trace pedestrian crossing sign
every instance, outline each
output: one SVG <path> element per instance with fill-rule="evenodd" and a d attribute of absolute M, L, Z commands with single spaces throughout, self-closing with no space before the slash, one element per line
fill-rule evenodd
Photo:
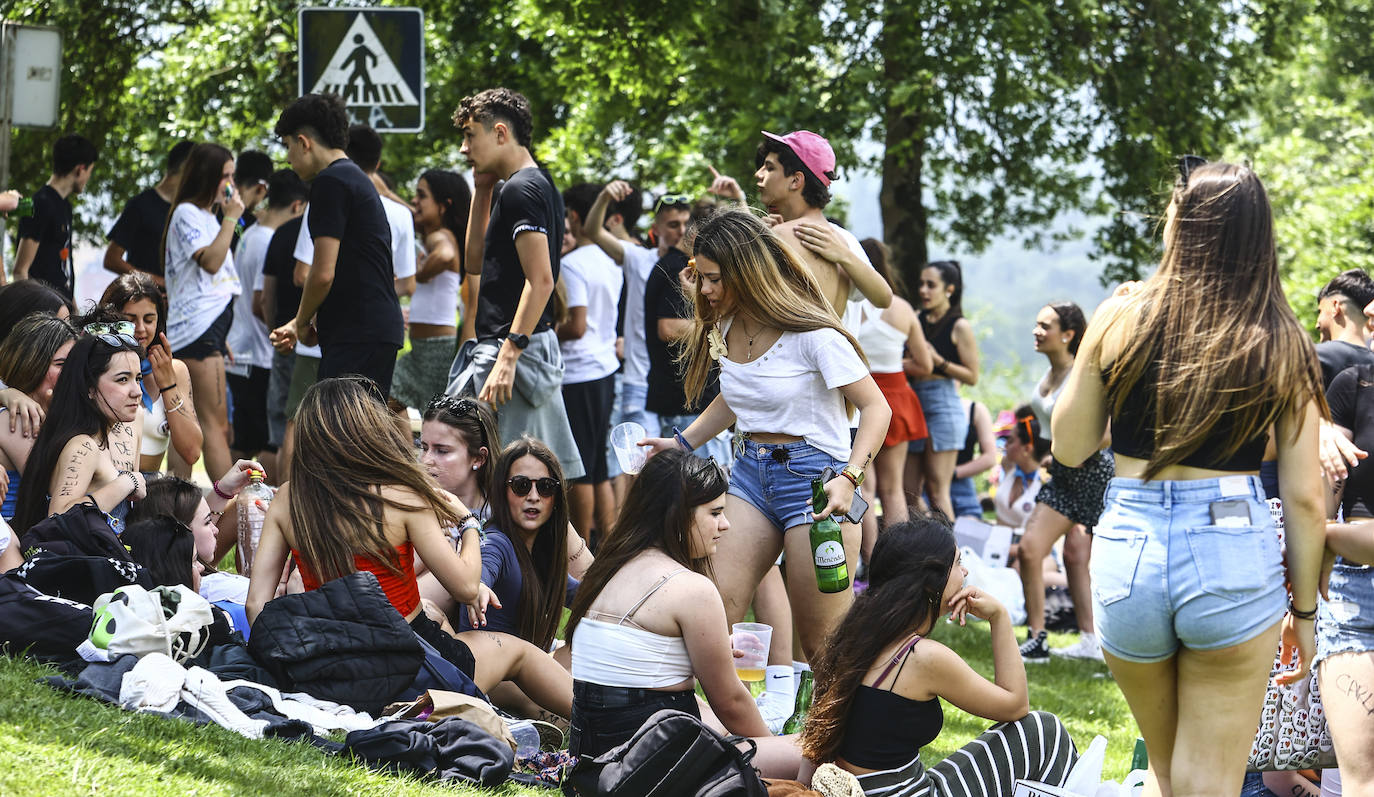
<path fill-rule="evenodd" d="M 425 102 L 423 12 L 417 8 L 302 8 L 299 12 L 299 93 L 335 93 L 344 100 L 353 123 L 367 123 L 379 132 L 421 132 L 424 127 Z"/>

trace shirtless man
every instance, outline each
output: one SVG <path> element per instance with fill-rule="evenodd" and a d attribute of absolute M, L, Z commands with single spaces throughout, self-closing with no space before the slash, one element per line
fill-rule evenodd
<path fill-rule="evenodd" d="M 879 308 L 889 307 L 892 299 L 891 289 L 870 263 L 857 239 L 842 227 L 827 220 L 823 211 L 830 200 L 829 185 L 836 177 L 834 152 L 826 139 L 812 132 L 803 130 L 781 136 L 763 131 L 764 140 L 756 152 L 756 178 L 760 198 L 774 222 L 774 229 L 812 271 L 836 313 L 851 331 L 857 326 L 857 317 L 851 319 L 850 303 L 866 299 Z M 719 174 L 713 168 L 714 181 L 709 190 L 714 194 L 744 203 L 744 194 L 736 180 Z"/>

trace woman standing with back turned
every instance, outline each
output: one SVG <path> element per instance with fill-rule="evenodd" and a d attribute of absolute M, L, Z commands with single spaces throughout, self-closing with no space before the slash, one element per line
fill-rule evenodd
<path fill-rule="evenodd" d="M 1139 288 L 1101 304 L 1088 330 L 1053 419 L 1053 454 L 1064 464 L 1077 467 L 1096 453 L 1110 419 L 1116 470 L 1095 535 L 1090 566 L 1095 619 L 1103 654 L 1142 732 L 1150 760 L 1146 794 L 1238 794 L 1279 637 L 1299 650 L 1298 667 L 1278 680 L 1288 682 L 1305 675 L 1315 653 L 1313 621 L 1324 541 L 1322 487 L 1317 454 L 1317 423 L 1326 410 L 1313 344 L 1295 318 L 1280 288 L 1269 203 L 1259 179 L 1246 167 L 1206 163 L 1192 156 L 1183 159 L 1164 227 L 1164 257 L 1156 274 Z M 1270 426 L 1275 427 L 1288 545 L 1284 562 L 1257 473 Z M 1293 597 L 1285 601 L 1284 579 L 1291 583 Z"/>

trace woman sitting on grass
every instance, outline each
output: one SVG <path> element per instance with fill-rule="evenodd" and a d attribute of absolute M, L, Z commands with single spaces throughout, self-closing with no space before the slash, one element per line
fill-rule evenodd
<path fill-rule="evenodd" d="M 76 333 L 70 322 L 45 312 L 29 314 L 14 327 L 16 333 L 0 341 L 0 380 L 11 387 L 21 391 L 46 412 L 52 399 L 53 392 L 68 354 L 76 339 Z M 36 438 L 0 422 L 0 463 L 6 471 L 7 481 L 0 513 L 6 520 L 13 519 L 21 477 Z"/>
<path fill-rule="evenodd" d="M 933 518 L 920 518 L 890 526 L 878 539 L 870 568 L 870 585 L 833 629 L 820 656 L 814 660 L 815 696 L 801 739 L 803 753 L 812 764 L 832 763 L 856 776 L 866 795 L 1012 796 L 1017 780 L 1026 778 L 1061 786 L 1077 756 L 1073 743 L 1058 717 L 1043 711 L 1029 712 L 1027 680 L 1007 609 L 990 596 L 963 583 L 965 574 L 952 530 Z M 989 621 L 995 672 L 993 683 L 976 673 L 956 652 L 927 637 L 946 612 L 963 624 L 967 615 Z M 942 698 L 967 712 L 1000 723 L 950 757 L 926 770 L 920 759 L 920 749 L 937 739 L 943 724 Z"/>
<path fill-rule="evenodd" d="M 729 525 L 724 513 L 728 478 L 719 465 L 681 450 L 667 450 L 649 460 L 629 490 L 613 535 L 609 535 L 577 594 L 567 626 L 574 681 L 571 753 L 595 757 L 628 740 L 649 716 L 668 707 L 701 717 L 693 686 L 699 681 L 716 717 L 728 732 L 757 738 L 759 754 L 754 762 L 766 776 L 795 779 L 801 760 L 793 737 L 772 737 L 749 691 L 736 675 L 724 606 L 710 575 L 709 559 Z"/>
<path fill-rule="evenodd" d="M 578 582 L 569 575 L 570 562 L 587 555 L 585 550 L 569 549 L 570 531 L 568 501 L 559 461 L 554 453 L 541 441 L 525 437 L 508 445 L 496 460 L 492 487 L 503 491 L 492 503 L 481 560 L 482 594 L 476 602 L 477 612 L 460 614 L 460 631 L 477 627 L 514 634 L 545 651 L 551 648 L 564 606 L 570 603 Z M 580 548 L 585 549 L 585 542 L 575 537 Z M 492 592 L 496 598 L 486 608 Z"/>
<path fill-rule="evenodd" d="M 434 397 L 423 412 L 420 442 L 420 464 L 439 487 L 458 497 L 485 524 L 492 514 L 488 496 L 493 494 L 497 455 L 502 449 L 495 413 L 485 402 L 470 397 L 456 398 L 441 394 Z M 457 605 L 451 596 L 421 562 L 417 562 L 416 569 L 422 597 L 431 602 L 446 615 L 454 616 Z M 570 553 L 576 552 L 568 561 L 568 574 L 579 579 L 594 558 L 569 524 L 567 534 Z M 485 623 L 473 606 L 466 627 L 482 627 Z M 519 595 L 499 596 L 493 605 L 500 607 L 502 596 L 514 605 Z M 494 628 L 490 630 L 511 630 L 506 628 Z M 483 596 L 491 596 L 488 589 Z"/>
<path fill-rule="evenodd" d="M 412 441 L 400 431 L 374 383 L 360 378 L 324 379 L 308 389 L 296 416 L 295 445 L 288 471 L 295 477 L 281 488 L 268 510 L 251 577 L 247 613 L 251 623 L 275 594 L 288 554 L 295 559 L 307 590 L 362 569 L 374 573 L 392 604 L 416 632 L 485 691 L 509 678 L 542 706 L 566 718 L 571 713 L 571 681 L 566 671 L 540 650 L 512 636 L 483 631 L 450 636 L 423 613 L 413 565 L 416 554 L 457 601 L 470 602 L 477 598 L 480 574 L 480 526 L 459 500 L 435 487 L 415 460 Z M 441 527 L 459 528 L 463 543 L 456 554 Z"/>

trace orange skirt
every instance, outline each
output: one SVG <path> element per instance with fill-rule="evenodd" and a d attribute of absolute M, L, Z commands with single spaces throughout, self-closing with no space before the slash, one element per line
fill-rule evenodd
<path fill-rule="evenodd" d="M 887 447 L 928 438 L 928 430 L 919 399 L 908 383 L 904 373 L 873 373 L 872 377 L 888 402 L 892 416 L 883 445 Z"/>

